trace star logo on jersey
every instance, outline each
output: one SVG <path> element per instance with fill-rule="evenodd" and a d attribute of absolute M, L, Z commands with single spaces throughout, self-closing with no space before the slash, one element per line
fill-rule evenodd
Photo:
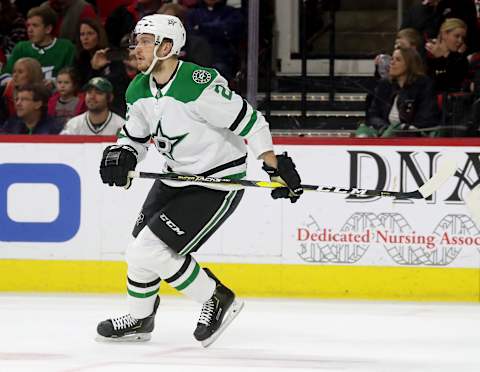
<path fill-rule="evenodd" d="M 194 71 L 193 70 L 192 77 L 193 81 L 197 83 L 198 84 L 205 84 L 209 82 L 212 78 L 212 77 L 211 73 L 206 70 L 199 69 Z"/>
<path fill-rule="evenodd" d="M 173 26 L 177 23 L 176 20 L 172 19 L 168 19 L 168 25 L 171 26 L 169 25 Z"/>
<path fill-rule="evenodd" d="M 161 124 L 161 120 L 159 120 L 157 127 L 156 133 L 152 135 L 153 143 L 154 141 L 155 146 L 160 153 L 165 156 L 172 160 L 175 160 L 173 156 L 173 152 L 175 148 L 188 134 L 187 133 L 177 136 L 170 137 L 163 133 Z"/>

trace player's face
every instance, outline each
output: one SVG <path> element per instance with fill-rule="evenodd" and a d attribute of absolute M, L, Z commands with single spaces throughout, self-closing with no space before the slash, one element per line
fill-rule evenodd
<path fill-rule="evenodd" d="M 442 36 L 446 44 L 448 50 L 452 52 L 457 52 L 463 45 L 465 41 L 466 34 L 466 30 L 462 28 L 456 28 L 448 32 L 445 32 Z"/>
<path fill-rule="evenodd" d="M 14 86 L 18 87 L 22 85 L 24 85 L 30 82 L 30 79 L 27 67 L 25 63 L 19 62 L 21 63 L 15 63 L 13 70 L 12 77 L 12 81 L 13 79 Z"/>
<path fill-rule="evenodd" d="M 83 49 L 88 51 L 92 50 L 97 46 L 98 42 L 98 34 L 93 28 L 86 24 L 81 24 L 80 29 L 80 42 Z"/>
<path fill-rule="evenodd" d="M 101 112 L 108 109 L 108 94 L 99 90 L 94 88 L 91 88 L 86 91 L 85 102 L 87 107 L 89 111 L 96 112 Z"/>
<path fill-rule="evenodd" d="M 390 65 L 389 74 L 391 78 L 397 78 L 405 74 L 407 70 L 406 65 L 406 63 L 400 51 L 401 50 L 395 50 L 392 56 L 392 59 Z"/>
<path fill-rule="evenodd" d="M 45 26 L 41 17 L 37 16 L 29 17 L 26 24 L 27 30 L 28 37 L 31 42 L 35 44 L 39 44 L 44 41 L 48 34 L 48 30 Z"/>
<path fill-rule="evenodd" d="M 135 41 L 135 46 L 134 50 L 135 56 L 137 63 L 137 68 L 141 71 L 146 71 L 152 62 L 153 60 L 153 53 L 155 46 L 155 37 L 150 34 L 141 34 L 136 36 Z"/>
<path fill-rule="evenodd" d="M 15 98 L 15 106 L 18 118 L 25 118 L 36 111 L 40 109 L 41 105 L 41 102 L 34 101 L 33 96 L 33 92 L 29 91 L 22 91 L 18 92 Z"/>
<path fill-rule="evenodd" d="M 69 74 L 65 73 L 64 73 L 57 75 L 57 82 L 56 80 L 57 88 L 57 89 L 61 97 L 69 97 L 73 95 L 74 91 L 74 84 Z"/>

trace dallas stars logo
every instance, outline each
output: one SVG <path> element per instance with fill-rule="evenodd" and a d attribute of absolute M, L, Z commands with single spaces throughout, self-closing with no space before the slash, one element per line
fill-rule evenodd
<path fill-rule="evenodd" d="M 173 156 L 173 152 L 175 148 L 188 134 L 188 133 L 183 134 L 178 136 L 169 137 L 163 133 L 160 119 L 157 126 L 156 133 L 152 135 L 153 141 L 158 151 L 165 156 L 172 160 L 175 160 Z"/>

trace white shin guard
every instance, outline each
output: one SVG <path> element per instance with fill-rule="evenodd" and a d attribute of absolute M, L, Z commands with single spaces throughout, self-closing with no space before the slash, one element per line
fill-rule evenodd
<path fill-rule="evenodd" d="M 142 318 L 148 316 L 152 312 L 156 291 L 159 287 L 158 278 L 164 279 L 171 285 L 195 301 L 202 303 L 208 300 L 213 294 L 216 284 L 205 272 L 191 256 L 181 256 L 170 248 L 153 233 L 148 226 L 145 226 L 131 245 L 127 248 L 126 259 L 128 266 L 130 311 L 133 317 Z M 132 285 L 133 281 L 138 285 Z"/>

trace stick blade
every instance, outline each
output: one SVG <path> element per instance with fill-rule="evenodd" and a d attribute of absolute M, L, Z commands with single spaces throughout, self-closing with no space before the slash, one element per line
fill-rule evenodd
<path fill-rule="evenodd" d="M 448 179 L 454 175 L 458 166 L 458 161 L 454 158 L 447 158 L 442 162 L 440 167 L 437 173 L 436 173 L 428 180 L 418 190 L 424 198 L 427 198 L 440 188 Z"/>
<path fill-rule="evenodd" d="M 480 226 L 480 185 L 478 185 L 465 197 L 465 201 L 467 208 L 469 211 L 474 221 L 479 228 Z"/>

